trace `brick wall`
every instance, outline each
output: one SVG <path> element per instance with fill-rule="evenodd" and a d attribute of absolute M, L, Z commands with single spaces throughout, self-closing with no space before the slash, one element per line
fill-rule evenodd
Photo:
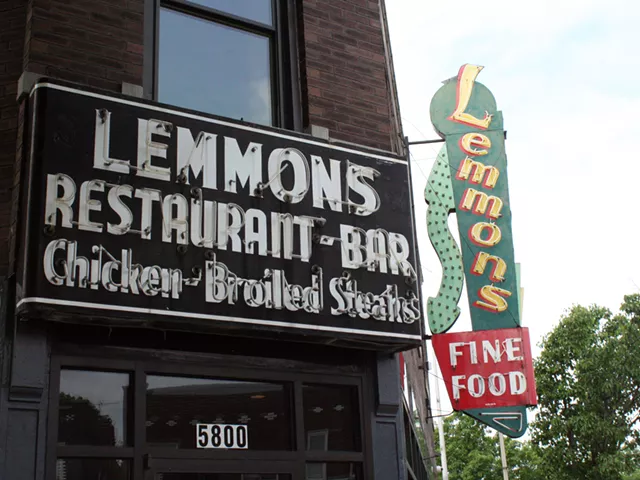
<path fill-rule="evenodd" d="M 85 84 L 112 91 L 120 91 L 122 81 L 142 85 L 143 39 L 143 28 L 144 0 L 32 0 L 25 56 L 25 69 L 35 73 Z"/>
<path fill-rule="evenodd" d="M 0 277 L 7 274 L 9 263 L 9 252 L 11 217 L 11 203 L 12 188 L 14 181 L 14 165 L 16 157 L 16 140 L 18 133 L 18 118 L 19 110 L 16 101 L 17 85 L 18 79 L 22 71 L 27 5 L 27 0 L 1 0 L 0 5 Z"/>
<path fill-rule="evenodd" d="M 18 79 L 23 71 L 76 82 L 116 92 L 121 91 L 121 82 L 142 85 L 143 41 L 143 0 L 1 0 L 0 5 L 0 276 L 11 270 L 10 260 L 15 258 L 12 238 L 15 234 L 18 214 L 18 205 L 24 124 L 23 120 L 25 103 L 16 103 Z"/>
<path fill-rule="evenodd" d="M 388 83 L 383 31 L 379 1 L 363 0 L 302 0 L 302 32 L 303 94 L 308 95 L 308 104 L 305 109 L 306 123 L 329 128 L 330 137 L 386 150 L 394 150 L 400 133 L 393 127 L 392 114 L 392 88 Z"/>

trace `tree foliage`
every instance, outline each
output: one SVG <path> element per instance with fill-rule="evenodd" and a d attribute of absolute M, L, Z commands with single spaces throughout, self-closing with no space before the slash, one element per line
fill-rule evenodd
<path fill-rule="evenodd" d="M 535 364 L 539 410 L 532 428 L 533 440 L 539 448 L 545 480 L 619 480 L 636 469 L 639 434 L 635 427 L 640 419 L 640 359 L 636 349 L 640 342 L 640 295 L 625 296 L 620 314 L 614 315 L 606 309 L 596 306 L 589 307 L 575 306 L 561 320 L 555 329 L 543 339 L 541 353 Z"/>
<path fill-rule="evenodd" d="M 456 413 L 445 420 L 444 425 L 447 459 L 450 480 L 503 480 L 498 436 L 492 431 L 481 424 L 474 419 L 463 414 Z M 530 480 L 539 479 L 537 467 L 539 462 L 536 453 L 528 443 L 513 440 L 505 437 L 505 448 L 510 480 Z"/>

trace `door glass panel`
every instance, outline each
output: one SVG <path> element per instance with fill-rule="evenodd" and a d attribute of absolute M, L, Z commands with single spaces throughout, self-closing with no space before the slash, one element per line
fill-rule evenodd
<path fill-rule="evenodd" d="M 291 480 L 291 475 L 287 474 L 261 474 L 251 473 L 245 474 L 231 473 L 163 473 L 156 476 L 156 480 Z"/>
<path fill-rule="evenodd" d="M 317 451 L 361 451 L 359 410 L 358 405 L 357 388 L 352 386 L 303 385 L 304 422 L 306 438 L 306 449 Z"/>
<path fill-rule="evenodd" d="M 362 480 L 363 478 L 361 466 L 360 464 L 350 463 L 306 463 L 306 480 Z"/>
<path fill-rule="evenodd" d="M 128 444 L 129 415 L 130 379 L 129 374 L 107 372 L 72 370 L 62 370 L 60 376 L 60 388 L 58 417 L 58 444 L 65 445 L 79 445 L 122 446 Z"/>
<path fill-rule="evenodd" d="M 158 101 L 190 109 L 266 125 L 273 124 L 270 48 L 270 39 L 266 37 L 166 9 L 161 9 L 160 19 L 158 59 Z"/>
<path fill-rule="evenodd" d="M 190 0 L 195 3 L 233 15 L 266 24 L 272 25 L 272 17 L 271 0 Z"/>
<path fill-rule="evenodd" d="M 273 383 L 148 375 L 147 380 L 146 409 L 146 436 L 148 446 L 191 449 L 196 449 L 197 424 L 247 425 L 247 446 L 249 450 L 292 450 L 291 392 L 288 385 Z"/>
<path fill-rule="evenodd" d="M 130 461 L 118 459 L 85 459 L 58 459 L 56 463 L 56 480 L 130 480 Z"/>

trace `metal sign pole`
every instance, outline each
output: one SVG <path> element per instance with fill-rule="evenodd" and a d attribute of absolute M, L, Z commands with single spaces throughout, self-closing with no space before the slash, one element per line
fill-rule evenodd
<path fill-rule="evenodd" d="M 449 478 L 447 462 L 446 449 L 445 437 L 444 432 L 444 417 L 439 414 L 438 419 L 439 426 L 438 426 L 440 449 L 442 476 L 442 480 L 448 480 Z M 441 407 L 440 395 L 438 381 L 436 378 L 435 387 L 436 403 L 438 412 L 442 412 Z"/>
<path fill-rule="evenodd" d="M 503 475 L 503 480 L 509 480 L 509 476 L 507 463 L 505 447 L 504 440 L 504 436 L 500 431 L 498 434 L 499 438 L 501 458 Z"/>

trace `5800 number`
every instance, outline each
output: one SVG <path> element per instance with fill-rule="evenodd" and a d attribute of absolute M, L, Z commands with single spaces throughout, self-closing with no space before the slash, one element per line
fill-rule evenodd
<path fill-rule="evenodd" d="M 246 425 L 214 424 L 196 424 L 196 444 L 197 448 L 243 449 L 248 449 L 248 429 Z"/>

